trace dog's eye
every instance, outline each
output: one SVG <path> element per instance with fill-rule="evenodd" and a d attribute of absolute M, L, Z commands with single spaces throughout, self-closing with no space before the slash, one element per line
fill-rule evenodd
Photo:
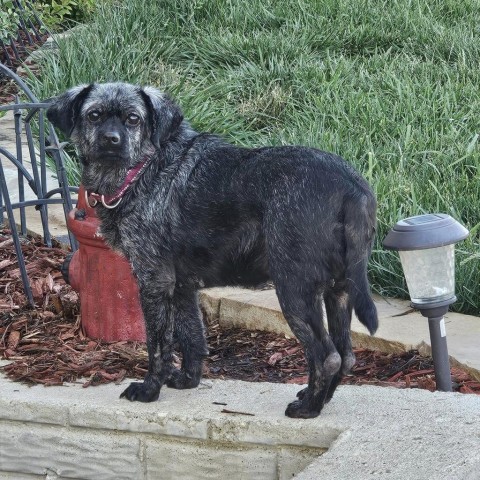
<path fill-rule="evenodd" d="M 87 115 L 88 120 L 93 123 L 98 121 L 100 118 L 101 117 L 101 113 L 98 111 L 94 110 L 90 112 Z"/>
<path fill-rule="evenodd" d="M 135 126 L 139 124 L 140 120 L 140 118 L 138 115 L 131 113 L 133 114 L 128 115 L 126 122 L 127 124 L 131 126 Z"/>

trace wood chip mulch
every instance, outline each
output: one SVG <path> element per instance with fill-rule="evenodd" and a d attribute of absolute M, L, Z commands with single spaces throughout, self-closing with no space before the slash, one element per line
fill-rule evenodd
<path fill-rule="evenodd" d="M 147 368 L 147 356 L 145 344 L 137 342 L 103 342 L 86 337 L 81 328 L 78 296 L 62 278 L 60 267 L 67 252 L 58 245 L 54 248 L 47 248 L 38 240 L 30 237 L 23 240 L 22 246 L 37 308 L 30 308 L 25 297 L 12 240 L 7 230 L 0 230 L 0 358 L 9 361 L 2 369 L 11 379 L 32 384 L 61 385 L 65 382 L 81 382 L 84 387 L 122 381 L 125 377 L 143 378 Z M 296 339 L 290 339 L 278 334 L 234 329 L 221 329 L 215 321 L 207 325 L 210 353 L 204 368 L 204 378 L 234 379 L 304 384 L 307 380 L 307 371 L 302 348 Z M 357 362 L 351 374 L 343 379 L 343 384 L 389 386 L 399 388 L 420 388 L 435 391 L 435 379 L 431 357 L 422 356 L 416 351 L 395 354 L 359 349 L 355 351 Z M 454 390 L 463 393 L 480 394 L 480 383 L 460 369 L 452 368 Z"/>

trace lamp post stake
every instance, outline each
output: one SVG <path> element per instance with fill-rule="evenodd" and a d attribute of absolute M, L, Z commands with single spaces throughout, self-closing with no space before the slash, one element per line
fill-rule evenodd
<path fill-rule="evenodd" d="M 434 308 L 420 309 L 421 314 L 428 318 L 428 322 L 430 335 L 432 355 L 434 366 L 436 385 L 438 391 L 452 392 L 452 383 L 451 378 L 449 357 L 447 343 L 444 315 L 447 313 L 449 305 Z"/>

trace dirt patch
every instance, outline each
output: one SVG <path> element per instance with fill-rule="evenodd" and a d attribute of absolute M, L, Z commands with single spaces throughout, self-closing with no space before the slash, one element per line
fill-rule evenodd
<path fill-rule="evenodd" d="M 30 308 L 24 294 L 12 240 L 8 231 L 0 231 L 0 357 L 11 362 L 2 369 L 13 380 L 31 384 L 60 385 L 65 382 L 80 381 L 85 387 L 119 381 L 126 377 L 142 378 L 147 370 L 147 356 L 145 344 L 137 342 L 103 342 L 86 337 L 81 327 L 78 296 L 64 280 L 59 270 L 67 253 L 58 246 L 50 249 L 34 238 L 24 239 L 22 246 L 36 304 L 34 309 Z M 209 323 L 207 327 L 210 352 L 204 370 L 204 378 L 233 379 L 304 384 L 307 380 L 307 371 L 302 347 L 296 339 L 289 339 L 277 334 L 236 329 L 220 329 L 218 323 Z M 355 351 L 357 362 L 350 375 L 344 377 L 342 384 L 363 384 L 435 390 L 435 379 L 432 359 L 412 351 L 401 354 L 390 354 L 362 349 Z M 480 383 L 460 369 L 452 368 L 455 392 L 480 394 Z M 176 356 L 177 367 L 181 360 Z"/>

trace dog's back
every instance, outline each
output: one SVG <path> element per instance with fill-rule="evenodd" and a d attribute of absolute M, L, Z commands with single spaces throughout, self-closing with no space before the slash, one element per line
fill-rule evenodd
<path fill-rule="evenodd" d="M 249 150 L 226 145 L 222 142 L 212 141 L 210 148 L 204 150 L 202 162 L 196 168 L 196 174 L 191 175 L 182 208 L 184 221 L 179 228 L 194 258 L 190 260 L 194 264 L 203 259 L 205 284 L 254 284 L 270 277 L 277 283 L 287 276 L 291 280 L 299 274 L 299 281 L 327 287 L 334 282 L 345 282 L 358 316 L 372 334 L 376 329 L 377 321 L 366 277 L 366 267 L 375 231 L 376 200 L 365 180 L 339 156 L 317 150 L 301 147 L 278 147 Z"/>

